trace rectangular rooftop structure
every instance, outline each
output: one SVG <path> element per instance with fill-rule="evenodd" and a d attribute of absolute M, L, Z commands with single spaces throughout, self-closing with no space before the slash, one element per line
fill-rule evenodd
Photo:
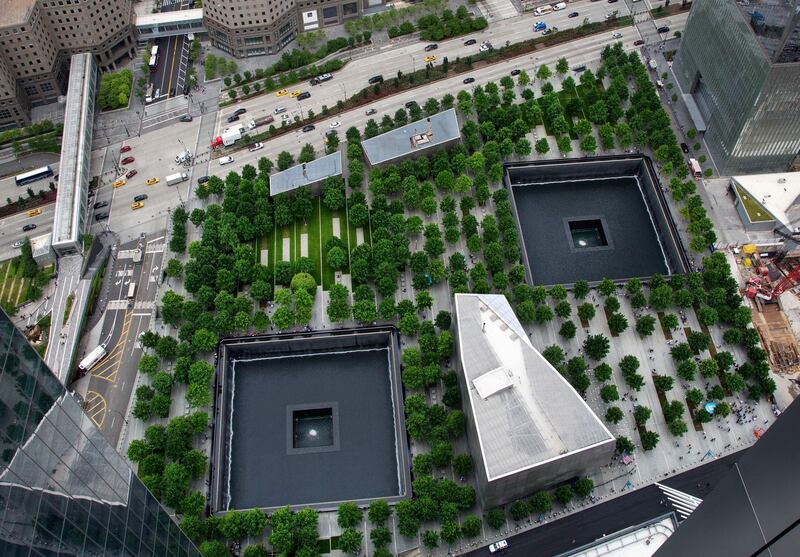
<path fill-rule="evenodd" d="M 362 147 L 370 165 L 374 166 L 415 157 L 422 153 L 429 154 L 433 148 L 449 146 L 460 139 L 460 131 L 455 109 L 451 109 L 411 123 L 361 142 Z"/>
<path fill-rule="evenodd" d="M 331 154 L 307 163 L 303 163 L 274 174 L 270 176 L 270 195 L 273 196 L 291 191 L 303 186 L 310 186 L 315 193 L 319 193 L 320 185 L 328 178 L 342 175 L 342 168 L 341 151 Z"/>
<path fill-rule="evenodd" d="M 88 199 L 89 174 L 97 78 L 97 69 L 91 52 L 72 55 L 71 60 L 63 128 L 60 170 L 52 235 L 52 248 L 59 257 L 81 252 L 82 248 L 81 237 L 84 231 Z"/>
<path fill-rule="evenodd" d="M 461 387 L 464 394 L 469 446 L 475 463 L 480 494 L 485 506 L 495 506 L 516 499 L 533 491 L 571 478 L 607 463 L 615 450 L 615 438 L 563 376 L 550 364 L 532 344 L 505 297 L 501 295 L 455 294 L 456 324 Z"/>

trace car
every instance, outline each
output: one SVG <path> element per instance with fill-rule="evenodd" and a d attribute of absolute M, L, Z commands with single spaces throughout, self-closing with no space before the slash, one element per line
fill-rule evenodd
<path fill-rule="evenodd" d="M 95 210 L 99 209 L 108 205 L 108 201 L 99 201 L 94 204 L 93 207 Z"/>
<path fill-rule="evenodd" d="M 209 176 L 201 176 L 197 181 L 198 184 L 203 184 L 208 182 L 210 178 Z"/>
<path fill-rule="evenodd" d="M 405 103 L 405 105 L 404 105 L 406 109 L 410 109 L 414 106 L 418 104 L 416 101 L 412 100 Z"/>
<path fill-rule="evenodd" d="M 12 244 L 12 248 L 19 248 L 23 245 L 24 241 L 22 240 L 17 240 Z"/>
<path fill-rule="evenodd" d="M 94 215 L 95 221 L 107 220 L 106 219 L 108 218 L 109 214 L 108 212 L 101 212 Z"/>
<path fill-rule="evenodd" d="M 285 121 L 289 120 L 290 119 L 290 115 L 285 113 L 281 115 L 281 119 Z"/>
<path fill-rule="evenodd" d="M 573 72 L 578 73 L 582 72 L 586 70 L 586 66 L 584 65 L 580 65 L 573 68 L 572 69 Z"/>
<path fill-rule="evenodd" d="M 424 49 L 425 52 L 430 52 L 435 50 L 438 49 L 438 44 L 432 43 L 433 44 L 428 44 Z"/>
<path fill-rule="evenodd" d="M 290 93 L 290 97 L 292 98 L 296 98 L 300 96 L 301 92 L 296 90 Z"/>
<path fill-rule="evenodd" d="M 368 83 L 372 85 L 376 84 L 381 83 L 385 80 L 384 79 L 382 75 L 376 75 L 368 79 Z"/>
<path fill-rule="evenodd" d="M 193 121 L 193 117 L 189 114 L 185 114 L 187 115 L 183 115 L 179 120 L 182 122 L 191 122 Z"/>
<path fill-rule="evenodd" d="M 22 231 L 26 232 L 37 228 L 37 225 L 35 224 L 27 224 L 22 227 Z"/>
<path fill-rule="evenodd" d="M 146 200 L 148 197 L 148 195 L 146 194 L 140 194 L 138 195 L 137 195 L 133 198 L 134 202 L 137 202 Z"/>
<path fill-rule="evenodd" d="M 636 46 L 640 46 L 645 44 L 645 42 L 643 39 L 639 39 L 635 41 L 634 41 L 633 45 Z"/>
<path fill-rule="evenodd" d="M 143 202 L 139 201 L 136 202 L 131 204 L 131 208 L 132 210 L 136 210 L 144 207 L 145 204 Z"/>
<path fill-rule="evenodd" d="M 464 46 L 470 46 L 478 43 L 476 39 L 469 39 L 464 42 Z"/>
<path fill-rule="evenodd" d="M 257 126 L 257 124 L 255 120 L 252 120 L 247 124 L 248 130 L 252 130 L 256 128 Z"/>
<path fill-rule="evenodd" d="M 120 153 L 125 153 L 131 151 L 132 147 L 129 145 L 125 145 L 120 148 Z"/>
<path fill-rule="evenodd" d="M 536 21 L 534 25 L 533 29 L 535 32 L 544 31 L 547 27 L 546 23 L 542 21 Z"/>
<path fill-rule="evenodd" d="M 308 92 L 301 92 L 297 98 L 298 101 L 310 98 L 311 94 Z"/>
<path fill-rule="evenodd" d="M 617 15 L 614 11 L 614 13 L 606 13 L 605 16 L 605 20 L 610 20 L 617 17 Z"/>
<path fill-rule="evenodd" d="M 319 85 L 320 81 L 318 77 L 314 77 L 310 79 L 309 84 L 311 86 Z"/>
<path fill-rule="evenodd" d="M 114 188 L 117 188 L 126 185 L 126 180 L 124 179 L 119 179 L 115 181 L 112 184 Z"/>
<path fill-rule="evenodd" d="M 661 26 L 663 27 L 659 27 L 657 30 L 658 33 L 663 34 L 668 33 L 670 30 L 671 29 L 667 26 Z"/>
<path fill-rule="evenodd" d="M 43 209 L 39 208 L 34 208 L 36 209 L 29 210 L 27 213 L 28 217 L 33 217 L 41 214 Z"/>
<path fill-rule="evenodd" d="M 479 47 L 479 51 L 482 52 L 488 51 L 492 49 L 492 47 L 491 43 L 487 42 L 482 42 Z"/>
<path fill-rule="evenodd" d="M 125 165 L 126 164 L 130 164 L 134 162 L 135 161 L 134 157 L 130 157 L 130 156 L 122 159 L 121 164 Z"/>
<path fill-rule="evenodd" d="M 286 107 L 282 106 L 281 106 L 274 108 L 273 112 L 275 115 L 280 114 L 286 112 Z"/>
<path fill-rule="evenodd" d="M 510 74 L 512 76 L 516 76 L 520 74 L 521 72 L 521 70 L 517 69 L 513 69 Z"/>
<path fill-rule="evenodd" d="M 338 128 L 341 124 L 339 121 L 334 121 L 329 124 L 329 128 L 332 129 Z"/>
<path fill-rule="evenodd" d="M 241 107 L 234 111 L 234 115 L 238 116 L 247 112 L 246 108 Z"/>
<path fill-rule="evenodd" d="M 156 177 L 152 177 L 154 178 L 148 178 L 145 183 L 147 184 L 145 185 L 152 185 L 156 184 L 160 182 L 160 178 Z"/>
<path fill-rule="evenodd" d="M 315 129 L 315 125 L 311 124 L 308 124 L 302 127 L 302 132 L 307 133 L 314 130 Z"/>
<path fill-rule="evenodd" d="M 464 85 L 465 84 L 469 84 L 474 82 L 475 80 L 476 79 L 472 77 L 468 77 L 463 80 Z"/>
<path fill-rule="evenodd" d="M 688 154 L 690 150 L 689 147 L 685 142 L 681 142 L 680 144 L 681 150 L 684 152 L 682 153 Z"/>
<path fill-rule="evenodd" d="M 617 39 L 622 38 L 622 33 L 618 32 L 616 32 L 612 33 L 612 39 Z"/>
<path fill-rule="evenodd" d="M 369 116 L 373 115 L 377 113 L 377 110 L 373 108 L 371 108 L 366 111 L 366 115 Z"/>
<path fill-rule="evenodd" d="M 276 92 L 275 94 L 277 97 L 281 97 L 285 96 L 289 94 L 288 90 L 284 89 Z"/>
<path fill-rule="evenodd" d="M 490 553 L 495 553 L 503 550 L 508 548 L 508 544 L 507 540 L 503 539 L 489 545 L 489 549 Z"/>
<path fill-rule="evenodd" d="M 133 177 L 138 174 L 138 171 L 135 169 L 133 169 L 126 173 L 126 178 L 129 179 Z"/>
<path fill-rule="evenodd" d="M 234 161 L 233 157 L 229 156 L 224 156 L 219 159 L 219 164 L 222 165 L 226 165 L 234 162 Z"/>
<path fill-rule="evenodd" d="M 568 18 L 574 18 L 579 16 L 579 12 L 571 12 L 568 16 Z"/>
<path fill-rule="evenodd" d="M 319 76 L 318 77 L 319 82 L 325 82 L 332 79 L 332 74 L 328 73 L 324 73 Z"/>
<path fill-rule="evenodd" d="M 610 3 L 615 3 L 619 0 L 607 0 L 607 3 L 612 4 Z"/>
<path fill-rule="evenodd" d="M 259 142 L 258 142 L 254 144 L 249 148 L 249 152 L 254 152 L 262 149 L 263 147 L 263 143 Z"/>
<path fill-rule="evenodd" d="M 230 123 L 234 122 L 239 120 L 241 118 L 237 115 L 232 115 L 227 118 L 227 122 Z"/>
<path fill-rule="evenodd" d="M 433 62 L 437 60 L 437 56 L 433 55 L 429 55 L 431 56 L 427 56 L 423 59 L 425 63 L 429 63 Z"/>

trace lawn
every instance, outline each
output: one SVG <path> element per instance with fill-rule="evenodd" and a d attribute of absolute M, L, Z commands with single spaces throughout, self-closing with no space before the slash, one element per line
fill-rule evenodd
<path fill-rule="evenodd" d="M 756 201 L 744 190 L 738 186 L 735 186 L 738 195 L 741 200 L 747 214 L 751 222 L 764 222 L 774 220 L 774 218 L 761 204 Z"/>
<path fill-rule="evenodd" d="M 277 262 L 286 259 L 289 261 L 293 261 L 297 258 L 297 254 L 299 246 L 296 239 L 297 231 L 296 223 L 289 226 L 277 229 L 276 231 L 274 255 L 274 261 Z M 283 238 L 289 238 L 289 251 L 287 259 L 284 257 L 283 248 Z"/>
<path fill-rule="evenodd" d="M 333 236 L 333 218 L 338 216 L 340 220 L 340 233 L 347 233 L 345 211 L 331 212 L 324 204 L 320 203 L 319 207 L 322 255 L 321 257 L 322 281 L 323 289 L 330 289 L 330 286 L 335 283 L 335 272 L 327 263 L 325 249 L 325 245 Z M 347 246 L 347 238 L 341 238 L 345 243 Z"/>
<path fill-rule="evenodd" d="M 318 196 L 313 201 L 313 210 L 308 222 L 298 227 L 298 231 L 296 237 L 296 253 L 299 257 L 301 253 L 301 237 L 303 233 L 308 233 L 308 257 L 314 264 L 315 271 L 312 274 L 319 285 L 321 278 L 321 271 L 320 236 L 319 209 L 320 201 Z"/>
<path fill-rule="evenodd" d="M 29 287 L 31 283 L 30 279 L 24 278 L 20 275 L 21 270 L 21 266 L 13 260 L 8 260 L 0 263 L 0 303 L 16 306 L 26 300 Z"/>

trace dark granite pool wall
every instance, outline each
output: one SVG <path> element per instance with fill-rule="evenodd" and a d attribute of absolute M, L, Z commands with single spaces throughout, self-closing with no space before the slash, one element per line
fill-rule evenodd
<path fill-rule="evenodd" d="M 228 479 L 228 460 L 231 449 L 228 436 L 231 398 L 232 392 L 229 383 L 230 363 L 233 359 L 263 356 L 290 356 L 296 354 L 377 347 L 389 347 L 390 388 L 393 399 L 398 479 L 400 486 L 398 496 L 384 497 L 389 503 L 411 497 L 410 480 L 410 458 L 404 420 L 402 386 L 400 379 L 400 352 L 397 332 L 393 326 L 364 327 L 365 328 L 318 332 L 289 333 L 225 339 L 217 346 L 214 412 L 212 422 L 213 435 L 212 454 L 209 470 L 211 488 L 209 504 L 211 513 L 225 514 Z M 301 505 L 297 507 L 311 506 L 323 510 L 335 509 L 339 503 L 322 502 Z M 355 389 L 356 396 L 364 396 Z M 262 507 L 267 511 L 276 507 Z M 367 505 L 369 499 L 360 501 Z"/>
<path fill-rule="evenodd" d="M 521 240 L 521 255 L 526 271 L 529 283 L 533 283 L 530 264 L 525 246 L 525 241 L 515 200 L 513 187 L 515 183 L 566 181 L 573 179 L 604 178 L 619 176 L 634 176 L 638 179 L 648 208 L 653 218 L 653 225 L 664 249 L 665 255 L 671 274 L 687 274 L 690 268 L 687 252 L 680 238 L 666 198 L 651 159 L 647 156 L 637 155 L 604 156 L 570 159 L 505 163 L 504 184 L 509 192 Z M 637 277 L 644 281 L 649 277 Z M 616 279 L 620 283 L 628 279 Z M 600 281 L 590 281 L 594 284 Z"/>

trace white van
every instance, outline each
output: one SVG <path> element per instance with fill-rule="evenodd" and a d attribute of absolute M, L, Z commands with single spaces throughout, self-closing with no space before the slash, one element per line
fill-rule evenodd
<path fill-rule="evenodd" d="M 234 159 L 230 156 L 225 156 L 219 159 L 219 164 L 221 165 L 225 165 L 234 162 Z"/>
<path fill-rule="evenodd" d="M 493 554 L 508 548 L 508 541 L 504 539 L 489 545 L 489 552 Z"/>
<path fill-rule="evenodd" d="M 564 10 L 567 6 L 565 2 L 559 2 L 557 3 L 552 5 L 553 9 L 556 11 Z"/>
<path fill-rule="evenodd" d="M 538 16 L 550 13 L 553 11 L 553 7 L 550 5 L 547 5 L 538 7 L 534 10 L 534 14 Z"/>

